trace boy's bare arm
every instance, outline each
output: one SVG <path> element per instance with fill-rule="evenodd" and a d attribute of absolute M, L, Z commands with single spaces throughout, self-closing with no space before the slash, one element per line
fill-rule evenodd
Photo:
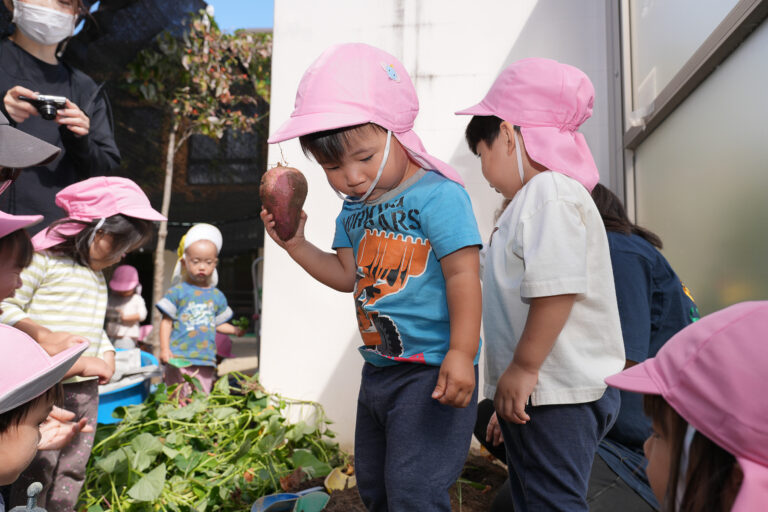
<path fill-rule="evenodd" d="M 291 257 L 314 278 L 320 282 L 336 290 L 343 292 L 349 292 L 353 291 L 356 278 L 356 265 L 352 248 L 340 248 L 334 253 L 323 251 L 305 239 L 304 234 L 304 228 L 307 218 L 306 213 L 302 211 L 298 228 L 295 235 L 287 241 L 280 240 L 275 231 L 273 216 L 262 208 L 261 216 L 268 235 L 281 247 L 286 250 Z"/>
<path fill-rule="evenodd" d="M 110 367 L 109 363 L 100 357 L 90 356 L 81 356 L 67 372 L 63 378 L 69 378 L 74 376 L 89 377 L 98 377 L 99 384 L 107 384 L 114 373 L 114 368 Z M 109 352 L 113 354 L 114 352 Z"/>
<path fill-rule="evenodd" d="M 479 343 L 482 308 L 482 297 L 479 276 L 479 251 L 477 247 L 465 247 L 442 258 L 441 265 L 446 284 L 446 293 L 450 319 L 450 347 L 442 363 L 437 383 L 432 395 L 442 403 L 457 407 L 465 407 L 470 403 L 475 385 L 474 360 Z"/>
<path fill-rule="evenodd" d="M 526 423 L 530 418 L 525 411 L 526 404 L 538 380 L 538 372 L 555 343 L 569 316 L 576 298 L 575 294 L 532 298 L 525 327 L 515 350 L 513 360 L 500 378 L 497 387 L 494 403 L 498 415 L 508 421 L 520 424 Z"/>
<path fill-rule="evenodd" d="M 216 332 L 223 334 L 229 335 L 242 336 L 246 332 L 241 328 L 236 326 L 230 323 L 223 323 L 216 326 Z"/>
<path fill-rule="evenodd" d="M 172 329 L 173 320 L 168 316 L 164 314 L 159 327 L 159 335 L 158 337 L 160 345 L 160 356 L 161 362 L 166 363 L 169 361 L 172 356 L 170 349 L 170 336 Z"/>
<path fill-rule="evenodd" d="M 102 356 L 102 358 L 108 366 L 112 374 L 114 374 L 115 368 L 115 351 L 106 351 Z M 110 375 L 111 380 L 112 375 Z"/>
<path fill-rule="evenodd" d="M 27 317 L 15 323 L 14 327 L 24 332 L 34 339 L 52 356 L 70 347 L 85 342 L 89 342 L 86 338 L 61 331 L 52 331 Z"/>

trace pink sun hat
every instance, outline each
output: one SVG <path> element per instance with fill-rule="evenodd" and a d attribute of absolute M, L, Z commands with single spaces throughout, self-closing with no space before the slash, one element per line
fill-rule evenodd
<path fill-rule="evenodd" d="M 390 131 L 407 150 L 412 158 L 425 169 L 436 171 L 451 180 L 463 185 L 463 180 L 453 167 L 429 154 L 420 139 L 412 129 L 419 110 L 419 103 L 414 86 L 407 72 L 399 60 L 387 52 L 363 43 L 346 43 L 332 46 L 320 55 L 304 73 L 297 91 L 294 110 L 290 118 L 268 139 L 268 143 L 275 143 L 313 133 L 368 123 L 374 123 Z"/>
<path fill-rule="evenodd" d="M 110 289 L 117 292 L 126 292 L 135 290 L 139 284 L 138 272 L 136 268 L 130 265 L 119 265 L 114 271 L 112 277 L 109 282 Z"/>
<path fill-rule="evenodd" d="M 36 224 L 43 220 L 43 215 L 13 215 L 0 211 L 0 238 L 4 237 L 16 231 Z"/>
<path fill-rule="evenodd" d="M 68 348 L 51 357 L 37 342 L 25 333 L 11 326 L 0 324 L 0 414 L 7 412 L 38 397 L 62 380 L 67 372 L 87 348 L 89 344 L 85 342 Z"/>
<path fill-rule="evenodd" d="M 532 159 L 548 168 L 577 180 L 591 192 L 599 180 L 599 172 L 583 134 L 576 131 L 592 114 L 594 99 L 594 88 L 589 78 L 578 68 L 549 59 L 531 58 L 514 62 L 503 70 L 480 103 L 455 113 L 459 115 L 494 116 L 520 127 L 526 150 Z"/>
<path fill-rule="evenodd" d="M 661 348 L 656 356 L 606 379 L 606 383 L 617 388 L 638 393 L 661 395 L 692 427 L 735 456 L 743 472 L 743 481 L 732 511 L 743 512 L 763 509 L 768 500 L 768 400 L 766 396 L 766 379 L 768 363 L 768 301 L 739 303 L 704 317 L 680 331 Z"/>
<path fill-rule="evenodd" d="M 151 221 L 162 221 L 168 219 L 152 208 L 148 198 L 137 184 L 128 178 L 105 176 L 99 176 L 76 183 L 61 190 L 56 196 L 56 204 L 67 212 L 67 219 L 83 221 L 89 223 L 97 219 L 103 219 L 118 214 Z M 40 251 L 54 246 L 64 241 L 63 236 L 75 235 L 85 228 L 84 223 L 72 222 L 59 225 L 43 230 L 31 239 L 36 250 Z"/>

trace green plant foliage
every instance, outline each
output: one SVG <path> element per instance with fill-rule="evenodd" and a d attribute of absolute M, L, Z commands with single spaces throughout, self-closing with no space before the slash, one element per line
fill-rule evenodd
<path fill-rule="evenodd" d="M 259 99 L 269 102 L 272 37 L 270 33 L 256 34 L 241 30 L 231 34 L 221 33 L 214 20 L 203 9 L 188 21 L 188 29 L 181 41 L 166 32 L 157 37 L 155 46 L 141 51 L 129 65 L 126 75 L 126 84 L 129 90 L 147 101 L 171 112 L 174 117 L 174 126 L 184 127 L 184 138 L 190 134 L 197 133 L 220 139 L 227 128 L 248 132 L 263 116 L 248 115 L 241 110 L 243 106 L 256 104 Z"/>
<path fill-rule="evenodd" d="M 266 393 L 256 378 L 235 374 L 238 385 L 232 388 L 226 376 L 218 380 L 209 396 L 195 392 L 186 406 L 180 406 L 174 394 L 175 386 L 167 388 L 163 383 L 143 404 L 119 408 L 115 413 L 123 418 L 119 424 L 99 426 L 78 509 L 90 512 L 164 510 L 187 512 L 220 511 L 224 512 L 248 510 L 257 497 L 280 490 L 280 479 L 300 468 L 309 479 L 327 475 L 333 466 L 343 463 L 345 457 L 334 442 L 321 406 L 315 403 L 291 400 Z M 311 419 L 292 424 L 283 416 L 283 410 L 294 403 L 317 408 Z"/>
<path fill-rule="evenodd" d="M 250 322 L 248 318 L 244 316 L 242 316 L 237 319 L 233 319 L 231 322 L 233 325 L 246 331 L 248 330 L 250 326 Z"/>

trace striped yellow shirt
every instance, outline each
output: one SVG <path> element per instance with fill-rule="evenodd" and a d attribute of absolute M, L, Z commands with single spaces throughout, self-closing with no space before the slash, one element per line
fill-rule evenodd
<path fill-rule="evenodd" d="M 96 272 L 75 262 L 72 258 L 45 251 L 35 253 L 31 264 L 21 274 L 23 285 L 16 292 L 14 297 L 5 299 L 2 303 L 3 312 L 0 316 L 0 322 L 13 326 L 22 319 L 28 318 L 52 331 L 62 331 L 81 336 L 89 340 L 91 344 L 82 356 L 102 357 L 105 352 L 115 351 L 103 329 L 107 300 L 107 289 L 105 279 L 101 271 Z M 78 382 L 95 378 L 72 377 L 64 383 Z"/>

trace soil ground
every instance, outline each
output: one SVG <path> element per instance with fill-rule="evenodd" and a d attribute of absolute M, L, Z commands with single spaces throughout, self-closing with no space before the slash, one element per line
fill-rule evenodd
<path fill-rule="evenodd" d="M 473 449 L 470 453 L 465 465 L 461 478 L 451 489 L 452 511 L 457 512 L 487 512 L 499 488 L 506 479 L 507 474 L 505 469 L 491 460 L 487 455 Z M 356 488 L 332 493 L 330 501 L 324 510 L 328 512 L 366 512 Z M 306 488 L 323 485 L 322 478 L 305 481 L 300 487 Z"/>

